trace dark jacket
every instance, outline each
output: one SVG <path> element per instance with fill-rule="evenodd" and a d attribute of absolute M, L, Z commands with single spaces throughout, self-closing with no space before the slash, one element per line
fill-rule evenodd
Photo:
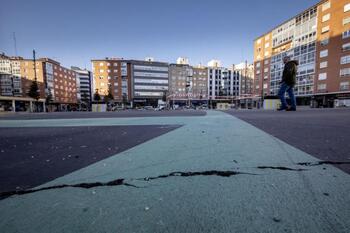
<path fill-rule="evenodd" d="M 298 61 L 294 60 L 287 62 L 284 67 L 282 79 L 282 83 L 285 83 L 290 86 L 294 86 L 296 83 L 297 66 L 299 65 Z"/>

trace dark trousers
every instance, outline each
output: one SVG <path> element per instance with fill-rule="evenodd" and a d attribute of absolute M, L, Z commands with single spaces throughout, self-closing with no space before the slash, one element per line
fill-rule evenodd
<path fill-rule="evenodd" d="M 296 108 L 296 99 L 294 93 L 293 87 L 288 85 L 287 84 L 283 82 L 281 85 L 278 95 L 281 101 L 281 108 L 287 108 L 287 103 L 285 97 L 285 93 L 287 92 L 291 101 L 291 106 L 292 108 Z"/>

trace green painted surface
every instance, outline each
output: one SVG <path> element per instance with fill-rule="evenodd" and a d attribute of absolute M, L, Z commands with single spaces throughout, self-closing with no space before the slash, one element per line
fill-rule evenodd
<path fill-rule="evenodd" d="M 185 126 L 121 153 L 43 185 L 74 184 L 86 182 L 106 182 L 124 177 L 125 182 L 141 187 L 137 188 L 124 186 L 98 187 L 90 189 L 72 188 L 57 189 L 16 196 L 0 201 L 0 232 L 173 232 L 350 232 L 350 176 L 334 167 L 328 165 L 308 167 L 296 166 L 297 162 L 314 162 L 318 159 L 302 152 L 238 119 L 221 112 L 209 111 L 205 117 L 176 117 L 116 119 L 50 120 L 11 121 L 0 121 L 0 127 L 42 126 L 117 125 L 181 124 Z M 228 177 L 211 176 L 171 177 L 147 181 L 136 180 L 140 178 L 155 177 L 177 171 L 182 172 L 200 172 L 210 170 L 228 170 L 246 173 Z M 262 170 L 257 166 L 277 166 L 308 169 L 304 171 Z"/>

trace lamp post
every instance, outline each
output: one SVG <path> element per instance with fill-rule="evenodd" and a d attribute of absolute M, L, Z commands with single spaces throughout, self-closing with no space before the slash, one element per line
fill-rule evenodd
<path fill-rule="evenodd" d="M 34 82 L 37 84 L 35 85 L 39 85 L 37 83 L 37 79 L 36 64 L 36 52 L 37 51 L 33 50 L 33 54 L 34 70 Z M 35 105 L 37 111 L 38 105 L 38 101 L 40 97 L 40 93 L 39 88 L 38 86 L 37 93 L 35 100 L 36 100 Z"/>

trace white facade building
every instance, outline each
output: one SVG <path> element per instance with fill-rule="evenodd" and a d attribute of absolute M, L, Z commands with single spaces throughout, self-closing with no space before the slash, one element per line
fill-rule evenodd
<path fill-rule="evenodd" d="M 0 59 L 0 95 L 3 96 L 22 96 L 21 72 L 20 69 L 20 62 L 15 60 L 11 60 L 11 59 L 5 56 L 1 56 Z"/>
<path fill-rule="evenodd" d="M 238 73 L 231 69 L 225 68 L 220 66 L 222 62 L 215 60 L 213 60 L 208 63 L 208 91 L 209 99 L 215 100 L 216 99 L 231 99 L 239 97 L 240 89 L 240 82 Z"/>
<path fill-rule="evenodd" d="M 77 90 L 77 94 L 78 100 L 83 101 L 81 102 L 86 102 L 88 103 L 92 101 L 93 92 L 92 91 L 92 74 L 89 70 L 83 69 L 81 69 L 77 67 L 72 67 L 70 68 L 76 72 L 76 79 L 77 85 L 76 83 Z"/>

